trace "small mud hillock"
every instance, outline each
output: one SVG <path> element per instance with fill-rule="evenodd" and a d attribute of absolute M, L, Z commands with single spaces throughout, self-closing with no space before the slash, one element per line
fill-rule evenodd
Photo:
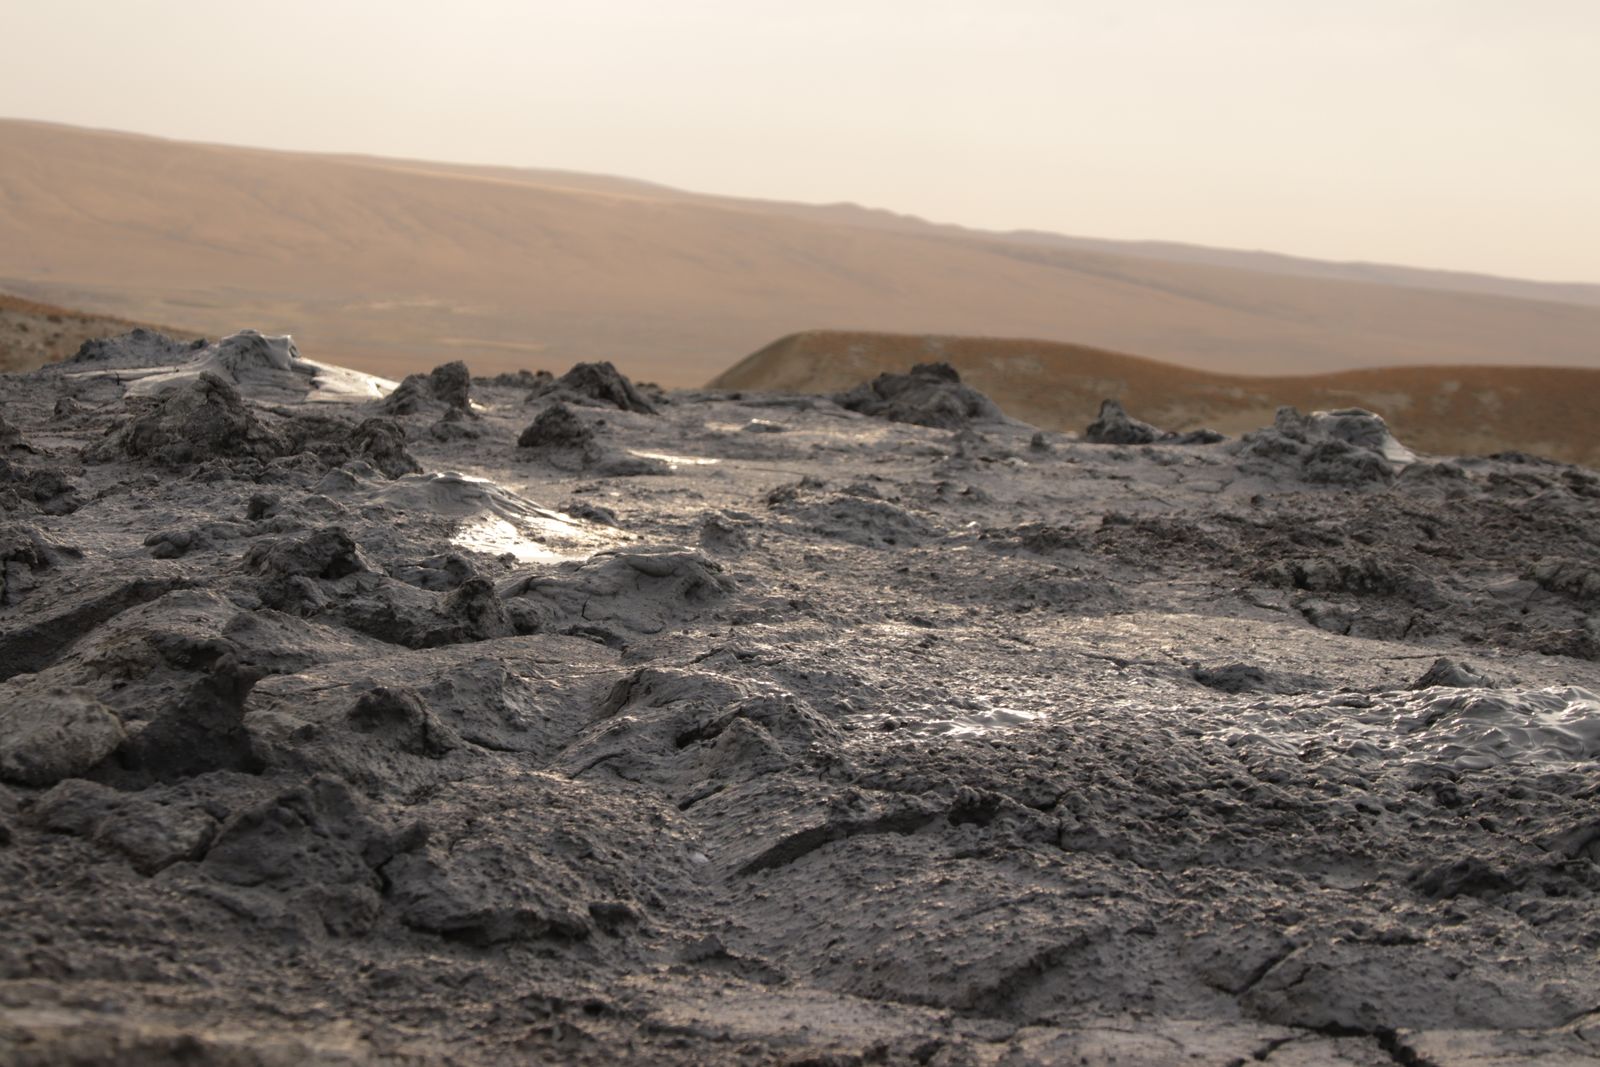
<path fill-rule="evenodd" d="M 1132 418 L 1117 399 L 1107 399 L 1102 402 L 1097 419 L 1086 428 L 1084 440 L 1095 444 L 1140 445 L 1158 442 L 1173 444 L 1212 444 L 1225 440 L 1222 434 L 1203 429 L 1181 433 L 1162 430 L 1148 423 Z"/>
<path fill-rule="evenodd" d="M 169 466 L 183 466 L 215 459 L 239 458 L 270 459 L 291 454 L 289 438 L 268 424 L 245 404 L 237 388 L 220 376 L 208 371 L 159 398 L 135 403 L 132 415 L 124 426 L 86 451 L 86 459 L 103 462 L 119 458 L 148 459 Z"/>
<path fill-rule="evenodd" d="M 608 361 L 577 364 L 563 375 L 548 382 L 535 382 L 531 398 L 550 398 L 578 405 L 608 407 L 643 414 L 657 414 L 656 407 L 633 382 L 623 375 Z"/>
<path fill-rule="evenodd" d="M 954 430 L 974 424 L 1003 421 L 1004 416 L 998 407 L 983 394 L 962 383 L 959 372 L 947 363 L 916 364 L 907 374 L 883 373 L 870 382 L 834 397 L 835 401 L 846 409 L 894 421 Z"/>
<path fill-rule="evenodd" d="M 378 406 L 383 412 L 393 415 L 411 415 L 426 412 L 442 415 L 452 411 L 469 412 L 471 407 L 471 376 L 466 364 L 459 360 L 436 367 L 426 374 L 409 374 L 397 388 L 382 400 Z"/>
<path fill-rule="evenodd" d="M 1360 409 L 1343 409 L 1330 412 L 1319 411 L 1304 415 L 1291 407 L 1279 408 L 1273 425 L 1245 436 L 1235 447 L 1240 455 L 1295 468 L 1309 481 L 1337 484 L 1390 481 L 1418 457 L 1395 438 L 1380 415 Z"/>

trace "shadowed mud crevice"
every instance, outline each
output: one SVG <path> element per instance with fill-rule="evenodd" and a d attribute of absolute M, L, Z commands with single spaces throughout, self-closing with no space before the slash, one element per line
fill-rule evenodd
<path fill-rule="evenodd" d="M 973 994 L 957 1006 L 960 1010 L 976 1016 L 1001 1018 L 1024 1024 L 1042 1024 L 1053 1020 L 1018 1017 L 1019 1006 L 1028 1002 L 1031 993 L 1060 976 L 1059 972 L 1070 964 L 1092 942 L 1088 933 L 1078 932 L 1064 943 L 1044 948 L 1017 966 L 1001 974 L 986 988 Z"/>
<path fill-rule="evenodd" d="M 193 582 L 180 576 L 134 580 L 106 593 L 90 597 L 72 609 L 38 622 L 26 623 L 0 637 L 0 681 L 24 673 L 39 673 L 68 653 L 80 638 L 128 609 L 157 599 L 175 590 L 192 587 Z"/>
<path fill-rule="evenodd" d="M 1369 1030 L 1340 1026 L 1315 1027 L 1313 1032 L 1330 1038 L 1359 1038 L 1371 1040 L 1383 1054 L 1402 1067 L 1448 1067 L 1420 1055 L 1397 1030 L 1388 1028 Z"/>
<path fill-rule="evenodd" d="M 914 810 L 887 814 L 860 821 L 846 821 L 825 823 L 790 835 L 777 842 L 740 866 L 736 873 L 742 876 L 787 866 L 832 843 L 858 837 L 882 834 L 910 835 L 917 832 L 938 818 L 921 811 Z"/>

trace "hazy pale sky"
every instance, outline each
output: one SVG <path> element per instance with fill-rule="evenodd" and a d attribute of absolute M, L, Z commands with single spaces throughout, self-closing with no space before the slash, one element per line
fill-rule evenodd
<path fill-rule="evenodd" d="M 0 66 L 0 114 L 235 144 L 567 169 L 623 175 L 706 192 L 817 202 L 852 201 L 976 227 L 1045 229 L 1084 236 L 1166 240 L 1600 283 L 1600 3 L 1595 0 L 1357 0 L 1315 5 L 1276 0 L 782 0 L 456 0 L 434 4 L 400 0 L 0 0 L 7 59 Z"/>

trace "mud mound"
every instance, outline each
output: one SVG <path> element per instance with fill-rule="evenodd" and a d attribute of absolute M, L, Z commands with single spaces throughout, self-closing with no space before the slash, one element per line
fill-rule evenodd
<path fill-rule="evenodd" d="M 488 580 L 470 575 L 457 583 L 408 583 L 383 574 L 344 529 L 328 526 L 304 536 L 263 540 L 251 548 L 244 561 L 248 570 L 261 576 L 255 587 L 262 602 L 280 611 L 337 624 L 391 645 L 421 649 L 510 635 L 517 630 Z M 443 584 L 449 590 L 440 595 L 427 587 Z"/>
<path fill-rule="evenodd" d="M 454 472 L 430 472 L 400 478 L 378 490 L 373 498 L 401 513 L 409 512 L 460 520 L 489 516 L 517 523 L 548 524 L 571 529 L 562 515 L 519 496 L 494 482 Z"/>
<path fill-rule="evenodd" d="M 187 466 L 213 459 L 240 458 L 269 459 L 290 454 L 290 444 L 282 434 L 266 425 L 244 402 L 236 388 L 225 379 L 205 371 L 192 381 L 177 387 L 160 400 L 142 402 L 124 427 L 84 453 L 91 461 L 104 462 L 123 457 L 147 459 L 169 466 Z"/>
<path fill-rule="evenodd" d="M 954 430 L 976 423 L 1003 421 L 1004 415 L 997 406 L 984 395 L 961 383 L 959 372 L 947 363 L 916 364 L 907 374 L 883 373 L 871 382 L 835 396 L 835 401 L 847 409 L 894 421 Z"/>
<path fill-rule="evenodd" d="M 656 414 L 656 408 L 633 383 L 608 361 L 576 364 L 566 373 L 548 384 L 537 385 L 534 397 L 552 397 L 583 405 L 614 407 L 621 410 L 647 414 Z"/>
<path fill-rule="evenodd" d="M 426 374 L 410 374 L 378 405 L 381 410 L 390 415 L 411 415 L 421 413 L 444 415 L 452 410 L 471 414 L 471 377 L 465 362 L 454 361 L 437 367 Z"/>
<path fill-rule="evenodd" d="M 347 531 L 338 527 L 328 527 L 314 531 L 305 537 L 264 540 L 253 545 L 243 561 L 248 570 L 278 578 L 307 578 L 336 580 L 355 573 L 370 572 L 375 570 Z"/>
<path fill-rule="evenodd" d="M 36 512 L 48 515 L 66 515 L 78 509 L 82 502 L 73 483 L 59 467 L 47 462 L 38 464 L 20 462 L 14 463 L 0 455 L 0 507 L 13 514 Z"/>
<path fill-rule="evenodd" d="M 44 535 L 35 527 L 25 523 L 7 523 L 0 526 L 0 606 L 13 605 L 21 601 L 36 584 L 35 574 L 82 558 L 82 551 L 74 547 L 56 543 Z"/>
<path fill-rule="evenodd" d="M 604 701 L 600 726 L 588 730 L 562 753 L 560 768 L 575 777 L 604 774 L 649 783 L 679 797 L 678 804 L 692 804 L 706 796 L 757 777 L 807 767 L 821 748 L 841 741 L 840 729 L 804 701 L 777 687 L 737 681 L 707 670 L 639 669 L 616 683 Z"/>
<path fill-rule="evenodd" d="M 236 605 L 215 593 L 155 587 L 110 606 L 111 618 L 76 640 L 58 641 L 51 657 L 40 656 L 33 675 L 21 675 L 4 684 L 5 703 L 39 707 L 39 713 L 63 722 L 92 723 L 97 741 L 111 736 L 96 708 L 102 706 L 119 720 L 127 737 L 117 737 L 116 760 L 99 765 L 96 774 L 135 787 L 216 770 L 248 769 L 254 765 L 248 742 L 239 725 L 244 698 L 262 672 L 243 645 L 227 637 L 227 622 L 241 613 Z M 81 755 L 73 774 L 84 774 L 93 768 Z M 68 707 L 75 709 L 73 720 L 62 717 Z"/>
<path fill-rule="evenodd" d="M 209 345 L 203 340 L 183 342 L 141 328 L 117 337 L 87 342 L 61 371 L 79 390 L 130 396 L 159 397 L 188 385 L 206 373 L 226 380 L 246 397 L 265 402 L 288 403 L 308 400 L 344 402 L 378 398 L 393 385 L 386 380 L 302 358 L 291 336 L 266 336 L 256 330 L 243 330 Z"/>
<path fill-rule="evenodd" d="M 1390 463 L 1403 464 L 1413 462 L 1417 457 L 1395 439 L 1383 418 L 1370 411 L 1354 408 L 1329 411 L 1316 411 L 1304 416 L 1292 408 L 1279 409 L 1274 425 L 1275 431 L 1290 439 L 1315 445 L 1327 442 L 1334 442 L 1377 453 Z"/>
<path fill-rule="evenodd" d="M 69 370 L 168 367 L 189 360 L 208 346 L 204 340 L 182 340 L 146 328 L 138 328 L 120 335 L 90 339 L 83 342 L 75 354 L 65 361 Z"/>
<path fill-rule="evenodd" d="M 674 465 L 670 459 L 618 448 L 611 441 L 602 439 L 599 428 L 605 424 L 605 419 L 588 421 L 559 399 L 543 410 L 518 437 L 517 444 L 523 455 L 559 470 L 605 477 L 633 477 L 668 474 Z"/>
<path fill-rule="evenodd" d="M 237 378 L 263 372 L 292 372 L 299 360 L 299 352 L 290 336 L 268 337 L 255 330 L 245 330 L 220 340 L 214 347 L 214 358 L 216 363 L 230 372 Z"/>
<path fill-rule="evenodd" d="M 1425 689 L 1435 687 L 1460 688 L 1495 688 L 1494 682 L 1490 677 L 1469 664 L 1453 660 L 1447 657 L 1439 657 L 1426 672 L 1410 685 L 1410 689 Z"/>
<path fill-rule="evenodd" d="M 1347 409 L 1303 415 L 1289 406 L 1278 410 L 1273 426 L 1245 435 L 1235 447 L 1241 455 L 1257 457 L 1282 466 L 1297 468 L 1301 477 L 1315 483 L 1354 485 L 1389 482 L 1417 457 L 1394 438 L 1381 416 L 1361 409 Z"/>
<path fill-rule="evenodd" d="M 60 687 L 50 687 L 15 695 L 4 712 L 0 712 L 0 779 L 28 786 L 49 786 L 63 779 L 83 776 L 121 746 L 125 736 L 121 721 L 86 691 Z"/>
<path fill-rule="evenodd" d="M 357 427 L 349 439 L 353 450 L 390 478 L 397 478 L 403 475 L 422 472 L 421 466 L 406 448 L 406 433 L 404 427 L 396 420 L 386 417 L 373 417 L 365 420 Z"/>
<path fill-rule="evenodd" d="M 521 598 L 513 613 L 520 619 L 534 618 L 537 629 L 589 633 L 615 642 L 617 629 L 635 635 L 658 634 L 670 626 L 713 618 L 717 603 L 727 598 L 736 588 L 720 564 L 701 554 L 674 545 L 632 546 L 602 551 L 586 561 L 563 564 L 552 572 L 543 571 L 517 580 L 503 591 L 504 596 Z"/>
<path fill-rule="evenodd" d="M 545 409 L 535 419 L 521 434 L 517 441 L 517 447 L 543 449 L 584 449 L 595 441 L 595 431 L 584 422 L 564 403 L 558 401 Z"/>
<path fill-rule="evenodd" d="M 838 492 L 826 492 L 824 484 L 803 481 L 770 491 L 767 498 L 768 507 L 802 524 L 809 530 L 824 537 L 838 539 L 864 546 L 887 547 L 916 545 L 939 537 L 941 532 L 924 516 L 898 502 L 886 500 L 868 484 L 851 485 Z"/>
<path fill-rule="evenodd" d="M 1085 429 L 1084 440 L 1097 444 L 1140 445 L 1160 442 L 1180 445 L 1216 443 L 1224 439 L 1223 435 L 1204 429 L 1179 433 L 1163 430 L 1129 416 L 1120 402 L 1114 399 L 1105 399 L 1102 403 L 1096 420 Z"/>
<path fill-rule="evenodd" d="M 540 389 L 553 385 L 554 377 L 549 371 L 541 370 L 535 372 L 523 369 L 515 372 L 502 372 L 491 377 L 474 378 L 474 382 L 481 385 L 528 390 Z"/>

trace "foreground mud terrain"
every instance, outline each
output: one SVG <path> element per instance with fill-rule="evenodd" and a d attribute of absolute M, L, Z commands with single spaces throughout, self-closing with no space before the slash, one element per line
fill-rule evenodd
<path fill-rule="evenodd" d="M 830 398 L 652 390 L 590 364 L 566 374 L 471 379 L 459 363 L 397 386 L 302 360 L 287 342 L 246 334 L 202 347 L 141 332 L 0 386 L 0 1063 L 13 1064 L 811 1063 L 1025 1064 L 1566 1064 L 1600 1057 L 1600 566 L 1600 477 L 1541 459 L 1415 457 L 1370 417 L 1295 415 L 1240 439 L 1166 435 L 1108 404 L 1085 441 L 1018 424 L 939 367 Z"/>

